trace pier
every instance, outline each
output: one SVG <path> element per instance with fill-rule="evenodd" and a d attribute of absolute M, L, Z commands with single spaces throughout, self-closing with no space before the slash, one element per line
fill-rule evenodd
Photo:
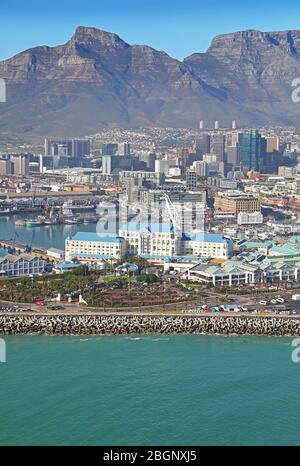
<path fill-rule="evenodd" d="M 14 249 L 18 251 L 20 250 L 22 253 L 26 252 L 26 248 L 29 244 L 21 240 L 15 241 L 13 239 L 9 240 L 4 240 L 0 239 L 0 248 L 5 249 Z M 31 252 L 41 256 L 42 257 L 46 259 L 49 259 L 47 255 L 47 249 L 49 249 L 50 248 L 45 248 L 41 246 L 32 244 L 30 247 L 31 247 Z"/>

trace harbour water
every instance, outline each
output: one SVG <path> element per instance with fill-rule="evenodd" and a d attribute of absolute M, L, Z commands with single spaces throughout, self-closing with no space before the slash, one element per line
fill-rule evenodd
<path fill-rule="evenodd" d="M 16 220 L 34 219 L 40 214 L 31 214 L 27 213 L 22 215 L 12 215 L 8 216 L 4 215 L 0 216 L 0 239 L 12 239 L 16 231 L 17 235 L 17 240 L 20 240 L 30 244 L 33 239 L 33 244 L 48 248 L 53 247 L 61 249 L 64 249 L 64 244 L 66 237 L 74 235 L 78 231 L 96 231 L 96 223 L 89 224 L 67 225 L 62 224 L 37 226 L 31 227 L 21 226 L 23 227 L 16 227 L 15 224 Z"/>
<path fill-rule="evenodd" d="M 0 365 L 0 445 L 156 445 L 300 445 L 300 428 L 298 424 L 300 405 L 298 390 L 300 379 L 300 364 L 293 363 L 291 357 L 291 338 L 187 335 L 73 336 L 6 336 L 7 362 Z"/>

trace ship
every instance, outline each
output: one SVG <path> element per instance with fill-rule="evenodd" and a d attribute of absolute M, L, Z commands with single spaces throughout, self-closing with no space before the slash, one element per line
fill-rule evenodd
<path fill-rule="evenodd" d="M 45 219 L 44 218 L 39 216 L 37 219 L 27 220 L 25 222 L 26 227 L 31 227 L 40 226 L 44 225 L 45 221 Z"/>
<path fill-rule="evenodd" d="M 78 223 L 78 222 L 77 218 L 73 217 L 68 217 L 70 218 L 65 218 L 64 220 L 64 224 L 69 225 L 74 225 Z"/>

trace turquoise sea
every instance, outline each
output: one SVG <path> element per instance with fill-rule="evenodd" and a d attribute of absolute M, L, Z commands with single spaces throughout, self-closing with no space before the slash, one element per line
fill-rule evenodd
<path fill-rule="evenodd" d="M 6 336 L 7 362 L 0 364 L 0 445 L 295 445 L 300 445 L 300 427 L 298 423 L 300 412 L 300 364 L 293 363 L 291 357 L 291 338 L 237 337 L 191 335 L 104 336 Z"/>

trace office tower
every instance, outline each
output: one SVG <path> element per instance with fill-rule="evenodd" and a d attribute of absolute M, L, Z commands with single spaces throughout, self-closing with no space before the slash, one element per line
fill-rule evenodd
<path fill-rule="evenodd" d="M 163 174 L 167 176 L 169 174 L 170 162 L 169 160 L 164 160 L 164 159 L 162 160 L 155 160 L 155 172 Z"/>
<path fill-rule="evenodd" d="M 211 138 L 209 134 L 203 134 L 197 139 L 196 144 L 196 151 L 197 155 L 203 156 L 205 154 L 210 153 L 210 144 Z"/>
<path fill-rule="evenodd" d="M 196 172 L 199 177 L 207 177 L 208 175 L 208 166 L 207 162 L 203 161 L 195 161 L 192 166 L 192 170 Z"/>
<path fill-rule="evenodd" d="M 228 146 L 227 149 L 227 163 L 230 164 L 234 165 L 238 165 L 239 161 L 238 160 L 238 150 L 237 146 Z"/>
<path fill-rule="evenodd" d="M 204 129 L 204 122 L 202 119 L 199 123 L 199 129 L 202 130 Z"/>
<path fill-rule="evenodd" d="M 155 171 L 155 165 L 156 155 L 155 153 L 147 152 L 141 152 L 138 157 L 141 161 L 145 162 L 149 171 Z"/>
<path fill-rule="evenodd" d="M 25 155 L 11 155 L 10 159 L 13 164 L 13 172 L 15 175 L 24 176 L 28 176 L 29 174 L 29 157 Z"/>
<path fill-rule="evenodd" d="M 197 188 L 197 179 L 198 179 L 196 171 L 190 170 L 188 170 L 186 174 L 186 187 L 188 191 L 195 191 Z"/>
<path fill-rule="evenodd" d="M 90 141 L 86 139 L 52 139 L 46 138 L 45 141 L 45 153 L 44 151 L 45 156 L 63 156 L 77 158 L 81 158 L 90 153 Z"/>
<path fill-rule="evenodd" d="M 237 127 L 236 122 L 234 119 L 232 122 L 232 129 L 235 130 L 236 130 Z"/>
<path fill-rule="evenodd" d="M 210 152 L 216 156 L 216 161 L 218 162 L 222 162 L 224 161 L 225 151 L 225 135 L 222 133 L 213 133 L 211 137 L 211 143 Z"/>
<path fill-rule="evenodd" d="M 219 122 L 217 119 L 214 124 L 214 128 L 215 130 L 219 130 Z"/>
<path fill-rule="evenodd" d="M 265 137 L 265 138 L 267 142 L 267 146 L 266 150 L 269 154 L 270 153 L 274 151 L 279 151 L 279 137 L 277 136 L 274 136 L 270 137 Z"/>
<path fill-rule="evenodd" d="M 240 134 L 236 131 L 226 132 L 226 150 L 228 146 L 236 146 L 236 145 L 238 141 L 238 134 Z"/>
<path fill-rule="evenodd" d="M 108 155 L 104 155 L 102 158 L 102 173 L 105 174 L 111 174 L 112 170 L 112 156 Z"/>
<path fill-rule="evenodd" d="M 124 143 L 124 155 L 130 155 L 131 153 L 131 148 L 130 143 Z"/>
<path fill-rule="evenodd" d="M 264 158 L 266 155 L 266 150 L 267 144 L 266 139 L 262 137 L 260 133 L 256 130 L 242 133 L 239 134 L 238 149 L 238 157 L 243 169 L 246 170 L 251 170 L 262 171 L 263 167 Z"/>
<path fill-rule="evenodd" d="M 0 159 L 0 175 L 9 175 L 13 174 L 13 164 L 10 159 L 6 159 L 2 158 L 4 159 Z"/>
<path fill-rule="evenodd" d="M 71 156 L 74 158 L 81 158 L 85 156 L 90 154 L 90 141 L 85 139 L 72 139 L 72 151 Z"/>
<path fill-rule="evenodd" d="M 108 156 L 110 155 L 114 155 L 117 153 L 118 149 L 118 144 L 114 143 L 110 143 L 106 144 L 102 144 L 101 148 L 102 150 L 102 155 Z"/>

